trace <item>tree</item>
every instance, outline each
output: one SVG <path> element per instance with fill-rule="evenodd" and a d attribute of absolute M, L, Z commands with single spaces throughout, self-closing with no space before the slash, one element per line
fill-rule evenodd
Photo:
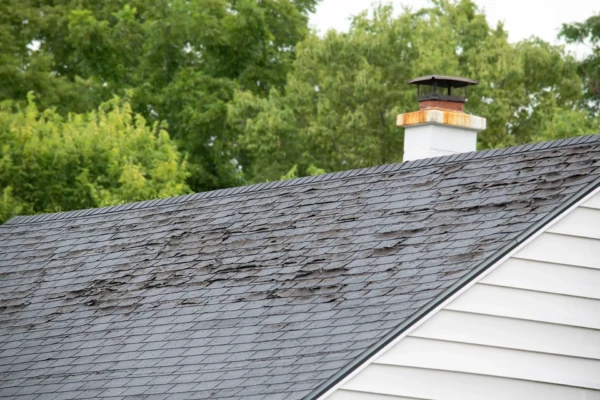
<path fill-rule="evenodd" d="M 319 0 L 62 0 L 3 0 L 0 8 L 0 100 L 22 101 L 29 90 L 35 92 L 40 109 L 55 107 L 60 114 L 90 111 L 116 94 L 123 96 L 126 90 L 132 90 L 131 104 L 135 112 L 142 114 L 149 121 L 167 120 L 172 137 L 189 155 L 191 175 L 188 181 L 192 188 L 197 191 L 234 185 L 240 182 L 241 175 L 237 165 L 234 138 L 226 123 L 227 107 L 236 89 L 248 90 L 258 96 L 265 96 L 273 88 L 283 88 L 295 54 L 295 44 L 308 34 L 307 17 Z"/>
<path fill-rule="evenodd" d="M 597 15 L 593 16 L 582 22 L 571 24 L 563 24 L 561 31 L 560 36 L 570 43 L 588 44 L 591 48 L 591 52 L 580 62 L 579 69 L 580 74 L 584 82 L 585 94 L 583 101 L 583 105 L 594 115 L 600 115 L 600 12 Z"/>
<path fill-rule="evenodd" d="M 14 215 L 63 211 L 106 206 L 126 202 L 173 196 L 188 193 L 186 163 L 167 133 L 164 124 L 155 123 L 150 126 L 141 115 L 132 113 L 130 104 L 118 98 L 103 104 L 97 110 L 82 114 L 70 114 L 65 118 L 52 109 L 40 111 L 34 101 L 34 95 L 30 95 L 24 108 L 5 101 L 0 108 L 0 223 Z"/>
<path fill-rule="evenodd" d="M 239 160 L 248 179 L 259 182 L 280 177 L 296 164 L 298 176 L 307 175 L 309 165 L 315 165 L 328 171 L 343 170 L 402 161 L 403 133 L 395 124 L 395 115 L 416 109 L 416 92 L 406 82 L 411 78 L 432 73 L 472 77 L 480 80 L 481 84 L 470 91 L 466 112 L 487 117 L 488 129 L 479 135 L 479 147 L 484 148 L 500 147 L 542 140 L 542 132 L 560 133 L 548 125 L 549 121 L 579 120 L 587 116 L 578 109 L 581 96 L 581 81 L 577 73 L 577 63 L 560 48 L 534 38 L 513 45 L 508 42 L 508 36 L 501 23 L 493 29 L 489 26 L 484 15 L 471 0 L 450 1 L 435 0 L 432 7 L 414 11 L 406 9 L 396 18 L 390 6 L 378 6 L 370 15 L 365 12 L 354 19 L 348 33 L 328 32 L 322 39 L 313 33 L 298 45 L 296 58 L 285 91 L 273 90 L 266 98 L 247 91 L 238 91 L 229 107 L 229 122 L 238 132 L 240 151 Z"/>

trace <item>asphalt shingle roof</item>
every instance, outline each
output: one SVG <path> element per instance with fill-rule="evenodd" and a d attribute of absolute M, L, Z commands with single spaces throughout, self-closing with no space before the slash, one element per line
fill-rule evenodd
<path fill-rule="evenodd" d="M 17 218 L 0 227 L 0 397 L 19 399 L 241 399 L 256 400 L 305 398 L 374 346 L 384 336 L 431 303 L 476 268 L 600 177 L 600 136 L 596 135 L 541 144 L 459 155 L 306 178 L 92 210 Z"/>

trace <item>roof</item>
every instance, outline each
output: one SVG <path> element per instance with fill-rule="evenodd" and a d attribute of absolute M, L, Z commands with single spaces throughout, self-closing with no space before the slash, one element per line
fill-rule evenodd
<path fill-rule="evenodd" d="M 54 398 L 177 399 L 310 399 L 320 394 L 535 229 L 596 186 L 600 175 L 600 134 L 526 146 L 443 157 L 99 209 L 17 218 L 0 227 L 0 395 L 18 399 Z"/>
<path fill-rule="evenodd" d="M 479 82 L 475 80 L 467 78 L 449 76 L 435 75 L 429 75 L 421 77 L 412 79 L 407 82 L 410 84 L 426 84 L 430 83 L 433 84 L 433 81 L 438 81 L 437 85 L 443 87 L 452 87 L 456 88 L 468 86 L 473 85 L 477 85 Z"/>

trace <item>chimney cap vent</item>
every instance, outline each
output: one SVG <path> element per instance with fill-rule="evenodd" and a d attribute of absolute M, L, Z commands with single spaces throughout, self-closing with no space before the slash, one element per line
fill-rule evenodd
<path fill-rule="evenodd" d="M 435 82 L 437 87 L 452 88 L 457 88 L 469 86 L 473 85 L 477 85 L 479 82 L 475 80 L 467 78 L 449 76 L 435 75 L 429 75 L 421 77 L 412 79 L 407 82 L 410 84 L 425 85 L 429 85 L 433 86 Z"/>
<path fill-rule="evenodd" d="M 431 75 L 412 79 L 407 83 L 417 85 L 417 95 L 421 108 L 425 108 L 434 106 L 453 109 L 457 111 L 462 111 L 467 98 L 467 86 L 478 85 L 478 81 L 466 78 L 437 75 Z"/>

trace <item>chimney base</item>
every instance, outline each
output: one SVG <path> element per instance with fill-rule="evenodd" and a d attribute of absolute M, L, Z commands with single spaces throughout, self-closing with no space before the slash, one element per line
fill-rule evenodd
<path fill-rule="evenodd" d="M 398 115 L 397 125 L 405 128 L 404 149 L 404 161 L 408 161 L 426 158 L 437 157 L 446 155 L 476 151 L 477 139 L 477 133 L 486 128 L 486 119 L 457 111 L 429 108 L 419 111 Z"/>
<path fill-rule="evenodd" d="M 473 130 L 467 130 L 451 126 L 429 123 L 410 127 L 405 129 L 404 144 L 404 161 L 408 161 L 428 158 L 439 157 L 459 153 L 475 151 L 477 144 L 477 131 Z"/>
<path fill-rule="evenodd" d="M 453 126 L 465 129 L 470 129 L 480 131 L 486 129 L 486 119 L 484 118 L 470 115 L 463 112 L 450 110 L 439 108 L 428 108 L 418 111 L 401 114 L 397 116 L 397 126 L 405 127 L 428 123 L 434 123 Z"/>

